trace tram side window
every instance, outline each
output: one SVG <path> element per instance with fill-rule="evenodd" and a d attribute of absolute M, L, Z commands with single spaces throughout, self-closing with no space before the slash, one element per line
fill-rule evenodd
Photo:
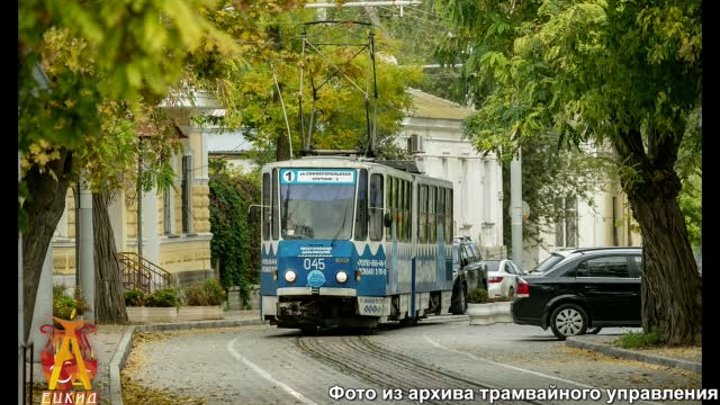
<path fill-rule="evenodd" d="M 381 241 L 383 233 L 383 224 L 384 204 L 383 206 L 384 189 L 383 178 L 381 174 L 372 174 L 370 178 L 369 208 L 370 214 L 369 233 L 371 241 Z"/>
<path fill-rule="evenodd" d="M 278 170 L 273 168 L 272 175 L 272 193 L 271 197 L 272 209 L 272 218 L 271 225 L 272 223 L 271 231 L 273 240 L 279 240 L 279 228 L 278 224 L 279 214 L 279 205 L 277 200 L 278 196 Z"/>
<path fill-rule="evenodd" d="M 413 219 L 412 208 L 412 182 L 408 180 L 409 181 L 405 181 L 405 215 L 407 219 L 405 221 L 405 240 L 409 242 L 412 240 L 412 223 Z"/>
<path fill-rule="evenodd" d="M 446 204 L 446 208 L 445 215 L 446 213 L 445 227 L 445 237 L 447 243 L 453 243 L 453 233 L 454 229 L 453 218 L 453 189 L 447 189 L 445 194 Z"/>
<path fill-rule="evenodd" d="M 270 209 L 271 202 L 270 195 L 271 197 L 270 173 L 264 173 L 262 183 L 262 239 L 266 241 L 270 239 L 271 212 Z"/>
<path fill-rule="evenodd" d="M 363 241 L 367 239 L 368 231 L 368 198 L 367 191 L 368 187 L 367 183 L 368 181 L 367 176 L 368 178 L 367 170 L 364 169 L 360 170 L 357 197 L 357 213 L 355 227 L 355 241 Z"/>
<path fill-rule="evenodd" d="M 439 233 L 442 229 L 442 237 L 444 242 L 445 236 L 444 237 L 445 231 L 445 188 L 441 187 L 438 187 L 436 214 L 437 221 L 436 230 L 437 228 Z M 438 238 L 440 238 L 441 234 L 437 234 Z"/>
<path fill-rule="evenodd" d="M 402 220 L 402 234 L 401 239 L 405 242 L 410 242 L 410 216 L 408 200 L 409 190 L 410 189 L 408 180 L 402 180 L 402 192 L 400 196 L 400 200 Z"/>
<path fill-rule="evenodd" d="M 418 238 L 420 243 L 427 243 L 427 200 L 428 186 L 424 185 L 421 185 L 419 191 L 419 205 L 418 209 L 419 213 L 419 223 Z"/>
<path fill-rule="evenodd" d="M 429 187 L 428 206 L 428 234 L 430 243 L 436 243 L 437 239 L 436 234 L 435 219 L 436 201 L 436 187 L 432 186 L 433 187 Z"/>
<path fill-rule="evenodd" d="M 391 176 L 387 176 L 387 196 L 386 205 L 394 224 L 397 226 L 397 211 L 396 207 L 397 187 L 397 179 Z M 392 236 L 392 226 L 386 228 L 386 240 L 391 240 Z"/>

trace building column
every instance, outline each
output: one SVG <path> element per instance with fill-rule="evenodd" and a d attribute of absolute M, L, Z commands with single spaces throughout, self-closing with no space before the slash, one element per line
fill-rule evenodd
<path fill-rule="evenodd" d="M 92 216 L 92 194 L 89 188 L 81 181 L 80 185 L 78 218 L 75 219 L 80 221 L 79 234 L 76 239 L 78 246 L 77 270 L 79 286 L 83 297 L 86 301 L 89 309 L 84 315 L 84 319 L 94 324 L 95 316 L 94 294 L 95 290 L 94 245 L 94 234 Z"/>
<path fill-rule="evenodd" d="M 198 174 L 200 179 L 209 180 L 209 163 L 208 146 L 207 144 L 208 134 L 201 131 L 200 136 L 201 150 L 199 162 L 200 161 L 199 173 Z"/>
<path fill-rule="evenodd" d="M 158 201 L 157 193 L 157 189 L 155 188 L 146 193 L 143 193 L 142 217 L 143 251 L 143 257 L 152 262 L 157 264 L 159 261 L 159 248 L 158 225 L 158 209 L 157 205 Z"/>

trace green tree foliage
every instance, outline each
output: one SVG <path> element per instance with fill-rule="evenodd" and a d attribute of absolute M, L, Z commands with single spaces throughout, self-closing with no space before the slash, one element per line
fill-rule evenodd
<path fill-rule="evenodd" d="M 676 168 L 680 148 L 688 128 L 698 126 L 690 115 L 700 103 L 702 68 L 702 26 L 700 18 L 700 1 L 674 1 L 632 2 L 616 0 L 573 1 L 555 0 L 520 2 L 513 1 L 483 2 L 456 0 L 444 2 L 447 14 L 457 25 L 458 36 L 445 44 L 449 54 L 466 59 L 466 68 L 477 72 L 473 95 L 480 111 L 467 122 L 468 133 L 480 150 L 495 150 L 508 157 L 527 140 L 549 130 L 557 132 L 564 143 L 579 145 L 590 140 L 600 146 L 609 143 L 613 148 L 622 185 L 643 235 L 644 253 L 642 295 L 644 329 L 663 331 L 662 340 L 673 344 L 693 342 L 700 338 L 701 308 L 699 281 L 688 237 L 688 231 L 678 205 L 681 181 Z"/>
<path fill-rule="evenodd" d="M 368 51 L 358 46 L 320 46 L 319 43 L 358 44 L 369 41 L 367 28 L 354 25 L 304 27 L 303 21 L 313 21 L 315 14 L 304 10 L 296 10 L 274 15 L 258 11 L 252 16 L 256 22 L 252 30 L 232 30 L 239 20 L 247 18 L 244 14 L 230 11 L 212 15 L 218 26 L 228 29 L 241 44 L 256 43 L 261 52 L 239 58 L 227 58 L 213 61 L 218 81 L 207 82 L 207 87 L 213 89 L 227 110 L 223 126 L 248 128 L 248 137 L 258 148 L 273 151 L 287 141 L 289 125 L 292 141 L 292 149 L 296 157 L 302 146 L 299 94 L 303 97 L 303 116 L 305 129 L 312 128 L 312 146 L 317 149 L 363 149 L 367 147 L 364 92 L 372 99 L 371 73 Z M 405 87 L 419 82 L 421 75 L 418 69 L 401 67 L 380 56 L 386 45 L 382 37 L 376 37 L 377 59 L 377 82 L 379 95 L 377 129 L 379 150 L 385 155 L 398 154 L 391 143 L 406 109 L 411 106 L 411 98 L 405 92 Z M 301 34 L 305 31 L 311 45 L 306 46 L 306 56 L 303 60 Z M 303 81 L 300 72 L 301 65 L 304 69 Z"/>
<path fill-rule="evenodd" d="M 44 256 L 56 225 L 63 211 L 66 189 L 84 168 L 95 190 L 106 191 L 121 184 L 123 170 L 143 153 L 150 169 L 145 172 L 146 178 L 167 182 L 170 173 L 163 158 L 170 157 L 172 142 L 164 142 L 174 126 L 154 108 L 174 86 L 176 96 L 183 89 L 180 80 L 190 83 L 198 75 L 189 73 L 206 66 L 194 62 L 210 55 L 234 55 L 243 51 L 227 33 L 217 29 L 207 15 L 213 10 L 233 5 L 238 8 L 265 7 L 279 8 L 297 5 L 293 0 L 220 2 L 205 0 L 183 0 L 168 2 L 160 0 L 125 1 L 32 0 L 19 3 L 18 37 L 19 103 L 18 142 L 25 159 L 18 206 L 23 233 L 24 296 L 26 320 L 33 312 L 36 290 Z M 156 136 L 139 147 L 138 132 Z M 47 74 L 46 80 L 42 79 L 41 70 Z M 24 327 L 28 334 L 29 320 Z"/>
<path fill-rule="evenodd" d="M 593 193 L 601 190 L 612 180 L 612 163 L 610 153 L 599 151 L 590 151 L 586 148 L 562 148 L 559 144 L 559 137 L 556 133 L 546 132 L 525 140 L 523 145 L 522 156 L 522 199 L 530 207 L 530 214 L 523 229 L 524 242 L 544 246 L 548 242 L 541 238 L 541 232 L 553 233 L 556 220 L 565 214 L 564 210 L 559 212 L 556 205 L 557 199 L 571 197 L 588 204 L 593 208 Z M 505 246 L 511 246 L 511 237 L 510 198 L 504 198 L 503 203 L 503 232 Z M 510 164 L 506 160 L 503 164 L 503 179 L 510 179 Z M 503 181 L 503 195 L 510 196 L 510 181 Z"/>
<path fill-rule="evenodd" d="M 248 224 L 247 219 L 248 207 L 252 204 L 260 201 L 260 187 L 257 176 L 253 174 L 242 174 L 226 169 L 223 161 L 214 161 L 211 168 L 210 189 L 210 220 L 213 237 L 211 241 L 211 260 L 213 268 L 219 268 L 221 284 L 226 288 L 239 286 L 244 297 L 247 295 L 249 285 L 259 283 L 260 255 L 259 237 L 260 231 L 259 223 Z"/>

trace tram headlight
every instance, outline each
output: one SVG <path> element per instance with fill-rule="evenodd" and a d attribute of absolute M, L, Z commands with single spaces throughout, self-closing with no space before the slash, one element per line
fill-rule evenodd
<path fill-rule="evenodd" d="M 287 270 L 284 275 L 285 280 L 290 283 L 294 282 L 296 279 L 296 273 L 292 270 Z"/>
<path fill-rule="evenodd" d="M 346 282 L 348 278 L 348 276 L 346 272 L 344 271 L 339 271 L 336 275 L 336 281 L 341 284 Z"/>

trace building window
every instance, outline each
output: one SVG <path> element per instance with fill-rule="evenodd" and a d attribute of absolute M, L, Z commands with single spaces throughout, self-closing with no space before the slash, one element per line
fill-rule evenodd
<path fill-rule="evenodd" d="M 555 198 L 555 243 L 556 247 L 578 247 L 577 222 L 577 198 L 574 196 Z"/>
<path fill-rule="evenodd" d="M 173 214 L 172 216 L 173 206 L 172 195 L 174 191 L 173 187 L 166 187 L 163 193 L 163 216 L 164 234 L 168 235 L 173 233 L 173 228 Z"/>

